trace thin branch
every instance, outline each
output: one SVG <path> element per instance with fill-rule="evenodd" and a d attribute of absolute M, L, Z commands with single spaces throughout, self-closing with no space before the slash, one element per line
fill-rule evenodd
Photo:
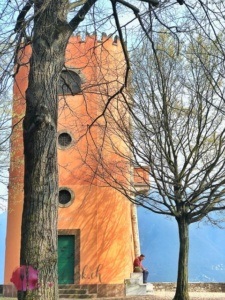
<path fill-rule="evenodd" d="M 80 10 L 78 12 L 74 18 L 69 22 L 69 25 L 72 31 L 74 31 L 78 26 L 84 19 L 86 15 L 94 4 L 98 1 L 96 0 L 87 0 Z"/>
<path fill-rule="evenodd" d="M 73 9 L 78 7 L 79 6 L 83 5 L 87 0 L 78 0 L 78 1 L 71 3 L 69 7 L 69 10 L 73 10 Z"/>
<path fill-rule="evenodd" d="M 28 12 L 33 5 L 34 1 L 32 0 L 28 0 L 26 4 L 21 11 L 18 16 L 16 24 L 14 30 L 16 32 L 20 31 L 23 26 L 25 19 L 25 17 Z"/>

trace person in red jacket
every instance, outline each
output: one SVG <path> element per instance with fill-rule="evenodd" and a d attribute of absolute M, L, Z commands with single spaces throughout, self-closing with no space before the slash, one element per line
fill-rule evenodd
<path fill-rule="evenodd" d="M 133 263 L 134 272 L 142 272 L 143 274 L 143 283 L 147 283 L 148 274 L 150 273 L 148 271 L 142 264 L 143 259 L 144 261 L 145 255 L 141 254 L 140 256 L 136 257 Z"/>

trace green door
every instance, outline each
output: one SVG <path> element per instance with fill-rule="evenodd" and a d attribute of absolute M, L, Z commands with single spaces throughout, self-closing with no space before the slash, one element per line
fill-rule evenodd
<path fill-rule="evenodd" d="M 74 251 L 75 249 L 75 236 L 73 235 L 59 235 L 58 238 L 58 280 L 59 284 L 73 284 L 74 282 L 74 259 L 75 255 Z"/>

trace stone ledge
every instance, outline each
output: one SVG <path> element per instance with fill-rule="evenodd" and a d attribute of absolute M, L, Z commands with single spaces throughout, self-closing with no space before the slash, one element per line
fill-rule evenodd
<path fill-rule="evenodd" d="M 225 283 L 209 283 L 193 282 L 189 282 L 189 292 L 225 292 Z M 152 282 L 155 291 L 175 291 L 176 287 L 176 283 L 164 282 Z"/>

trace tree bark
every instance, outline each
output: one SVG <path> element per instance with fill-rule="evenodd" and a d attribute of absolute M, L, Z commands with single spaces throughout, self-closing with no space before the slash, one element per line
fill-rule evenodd
<path fill-rule="evenodd" d="M 21 252 L 20 260 L 21 264 L 31 266 L 38 270 L 39 274 L 38 283 L 38 289 L 30 290 L 25 291 L 22 296 L 19 292 L 17 298 L 25 300 L 31 299 L 54 300 L 58 299 L 57 253 L 57 224 L 58 202 L 58 181 L 57 158 L 57 121 L 58 105 L 57 86 L 58 80 L 64 64 L 65 49 L 71 32 L 63 30 L 63 23 L 59 18 L 59 5 L 61 1 L 51 1 L 48 7 L 39 14 L 37 16 L 34 21 L 34 31 L 32 45 L 32 53 L 30 61 L 30 70 L 28 80 L 28 88 L 26 92 L 26 111 L 23 126 L 25 171 L 24 184 L 24 205 L 22 219 Z M 41 7 L 35 7 L 36 11 Z M 36 2 L 40 4 L 41 0 Z"/>
<path fill-rule="evenodd" d="M 178 271 L 177 283 L 176 292 L 173 300 L 189 300 L 188 285 L 188 266 L 189 244 L 189 225 L 187 219 L 185 215 L 184 215 L 179 218 L 176 218 L 178 224 L 179 234 L 180 249 L 179 250 Z"/>

